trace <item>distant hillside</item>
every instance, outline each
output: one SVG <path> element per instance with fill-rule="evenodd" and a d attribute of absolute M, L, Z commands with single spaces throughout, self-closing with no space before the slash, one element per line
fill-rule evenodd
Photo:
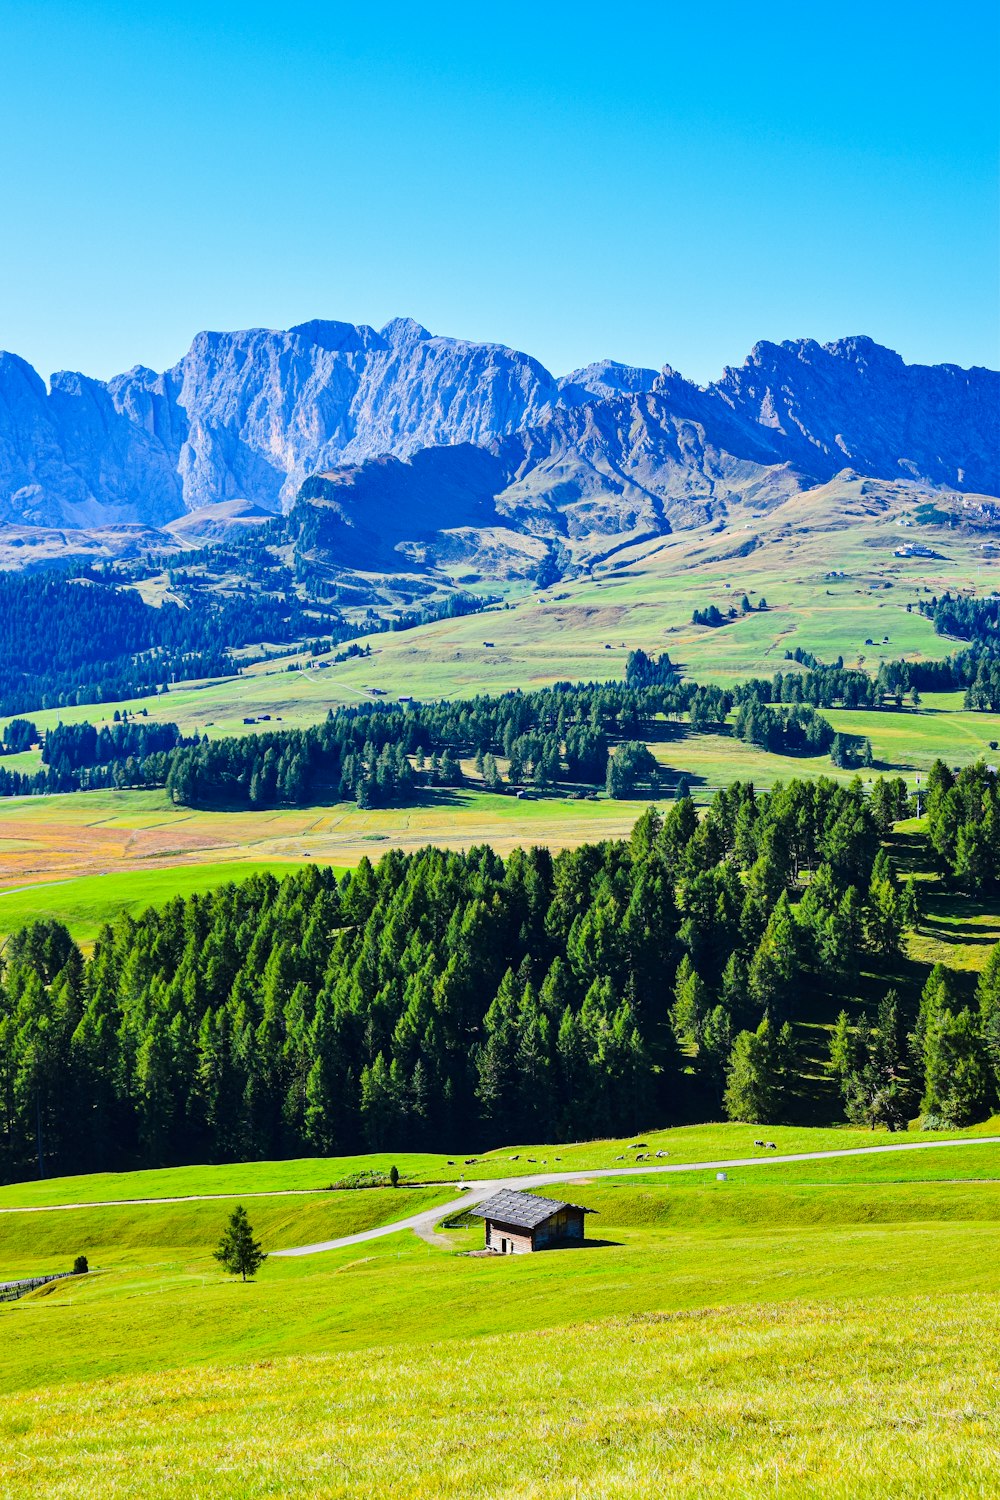
<path fill-rule="evenodd" d="M 381 330 L 319 320 L 289 330 L 199 334 L 180 363 L 162 374 L 139 366 L 105 383 L 66 371 L 53 376 L 50 387 L 17 355 L 0 353 L 0 521 L 33 528 L 99 529 L 126 523 L 157 528 L 215 505 L 289 510 L 305 479 L 307 496 L 339 506 L 352 566 L 383 559 L 401 544 L 418 555 L 427 536 L 446 531 L 449 554 L 480 550 L 482 528 L 511 532 L 537 560 L 539 540 L 641 533 L 702 522 L 735 500 L 766 506 L 848 468 L 859 474 L 991 495 L 1000 492 L 1000 376 L 987 370 L 913 366 L 868 339 L 757 345 L 745 364 L 703 390 L 666 368 L 661 373 L 603 361 L 557 380 L 532 357 L 503 347 L 433 336 L 413 321 L 399 318 Z M 52 547 L 82 550 L 69 535 Z"/>

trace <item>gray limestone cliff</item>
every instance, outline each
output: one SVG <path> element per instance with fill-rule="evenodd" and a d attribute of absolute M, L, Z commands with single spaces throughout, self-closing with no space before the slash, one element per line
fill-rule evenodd
<path fill-rule="evenodd" d="M 412 320 L 398 318 L 381 330 L 322 320 L 288 329 L 199 334 L 179 363 L 162 374 L 140 366 L 105 382 L 61 371 L 48 387 L 24 360 L 0 353 L 0 521 L 81 528 L 126 523 L 158 526 L 206 506 L 228 501 L 288 511 L 305 479 L 335 473 L 341 493 L 370 497 L 363 531 L 377 535 L 384 505 L 400 524 L 404 497 L 433 495 L 436 519 L 451 504 L 456 526 L 471 526 L 484 505 L 505 525 L 567 532 L 639 529 L 703 517 L 719 499 L 777 500 L 805 482 L 822 482 L 840 470 L 988 494 L 1000 492 L 1000 376 L 988 370 L 913 366 L 866 338 L 758 344 L 745 363 L 703 390 L 666 368 L 661 373 L 604 360 L 557 380 L 531 356 L 504 347 L 434 336 Z M 424 450 L 441 452 L 412 479 L 406 465 Z M 486 464 L 449 449 L 482 448 Z M 370 476 L 357 473 L 378 460 Z"/>

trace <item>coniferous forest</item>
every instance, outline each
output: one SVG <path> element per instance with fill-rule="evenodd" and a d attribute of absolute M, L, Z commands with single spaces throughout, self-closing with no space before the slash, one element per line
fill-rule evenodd
<path fill-rule="evenodd" d="M 536 847 L 501 858 L 490 850 L 391 852 L 344 875 L 313 867 L 278 880 L 265 875 L 119 920 L 102 931 L 88 959 L 58 923 L 38 922 L 9 939 L 0 994 L 0 1174 L 8 1177 L 217 1160 L 588 1137 L 715 1115 L 765 1123 L 800 1118 L 803 1027 L 826 1004 L 831 1022 L 864 971 L 873 978 L 877 1003 L 838 1020 L 825 1066 L 844 1118 L 894 1127 L 921 1111 L 928 1122 L 964 1125 L 987 1114 L 995 1102 L 1000 1051 L 1000 949 L 988 962 L 976 996 L 957 992 L 947 970 L 932 971 L 919 1006 L 901 1001 L 891 982 L 904 933 L 919 918 L 916 890 L 892 866 L 883 838 L 910 807 L 902 780 L 881 779 L 871 792 L 822 780 L 794 781 L 763 796 L 742 782 L 720 791 L 700 822 L 690 798 L 642 815 L 628 841 L 604 842 L 557 854 Z M 956 778 L 940 766 L 930 788 L 930 835 L 946 880 L 969 879 L 969 821 L 996 827 L 997 779 L 976 767 Z"/>
<path fill-rule="evenodd" d="M 295 599 L 252 592 L 248 586 L 235 598 L 206 597 L 187 609 L 168 602 L 157 608 L 146 603 L 136 591 L 89 579 L 68 578 L 59 574 L 0 572 L 0 715 L 19 714 L 31 710 L 129 699 L 183 679 L 232 675 L 238 668 L 231 651 L 251 642 L 290 641 L 311 633 L 343 640 L 355 633 L 338 612 L 306 613 Z"/>
<path fill-rule="evenodd" d="M 655 792 L 662 783 L 661 771 L 641 741 L 674 733 L 670 721 L 686 714 L 692 731 L 720 732 L 733 708 L 732 734 L 769 751 L 789 755 L 828 754 L 838 767 L 872 767 L 874 758 L 868 739 L 836 732 L 819 708 L 835 706 L 892 710 L 925 691 L 966 687 L 966 706 L 986 710 L 996 706 L 1000 685 L 995 657 L 971 652 L 938 662 L 883 664 L 876 677 L 809 659 L 807 672 L 778 672 L 770 679 L 752 679 L 725 689 L 680 678 L 666 653 L 656 658 L 640 650 L 629 653 L 625 682 L 558 683 L 553 688 L 444 702 L 392 704 L 376 702 L 332 710 L 324 723 L 305 729 L 272 730 L 238 737 L 181 736 L 175 725 L 142 726 L 133 719 L 100 730 L 89 724 L 53 727 L 45 736 L 40 770 L 0 770 L 0 797 L 109 787 L 168 787 L 174 801 L 186 805 L 260 808 L 344 799 L 368 806 L 411 801 L 420 788 L 461 785 L 460 758 L 472 758 L 488 790 L 529 785 L 542 790 L 558 783 L 604 788 L 616 798 Z M 20 748 L 39 737 L 30 721 L 21 721 Z M 505 776 L 497 768 L 498 756 L 507 760 Z"/>

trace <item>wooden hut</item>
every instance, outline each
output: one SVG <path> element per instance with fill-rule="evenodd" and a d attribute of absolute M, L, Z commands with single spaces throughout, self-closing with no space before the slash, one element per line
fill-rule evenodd
<path fill-rule="evenodd" d="M 581 1206 L 508 1189 L 503 1189 L 469 1211 L 485 1219 L 485 1247 L 497 1254 L 529 1253 L 542 1249 L 583 1244 L 584 1238 L 584 1217 L 590 1210 Z"/>

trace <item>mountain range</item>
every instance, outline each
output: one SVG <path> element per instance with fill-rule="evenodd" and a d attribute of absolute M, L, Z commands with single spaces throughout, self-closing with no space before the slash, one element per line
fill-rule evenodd
<path fill-rule="evenodd" d="M 411 319 L 397 319 L 380 329 L 319 320 L 288 329 L 199 334 L 179 364 L 161 374 L 140 366 L 105 382 L 61 371 L 48 384 L 16 354 L 0 353 L 0 522 L 38 528 L 164 527 L 190 515 L 293 512 L 301 540 L 347 570 L 406 570 L 467 560 L 489 573 L 491 556 L 528 573 L 564 552 L 595 552 L 610 538 L 625 540 L 712 521 L 736 504 L 767 509 L 842 472 L 987 497 L 1000 494 L 1000 373 L 978 368 L 910 365 L 869 338 L 757 344 L 743 365 L 700 388 L 666 366 L 660 372 L 604 360 L 557 379 L 529 355 L 497 345 L 436 337 Z"/>

